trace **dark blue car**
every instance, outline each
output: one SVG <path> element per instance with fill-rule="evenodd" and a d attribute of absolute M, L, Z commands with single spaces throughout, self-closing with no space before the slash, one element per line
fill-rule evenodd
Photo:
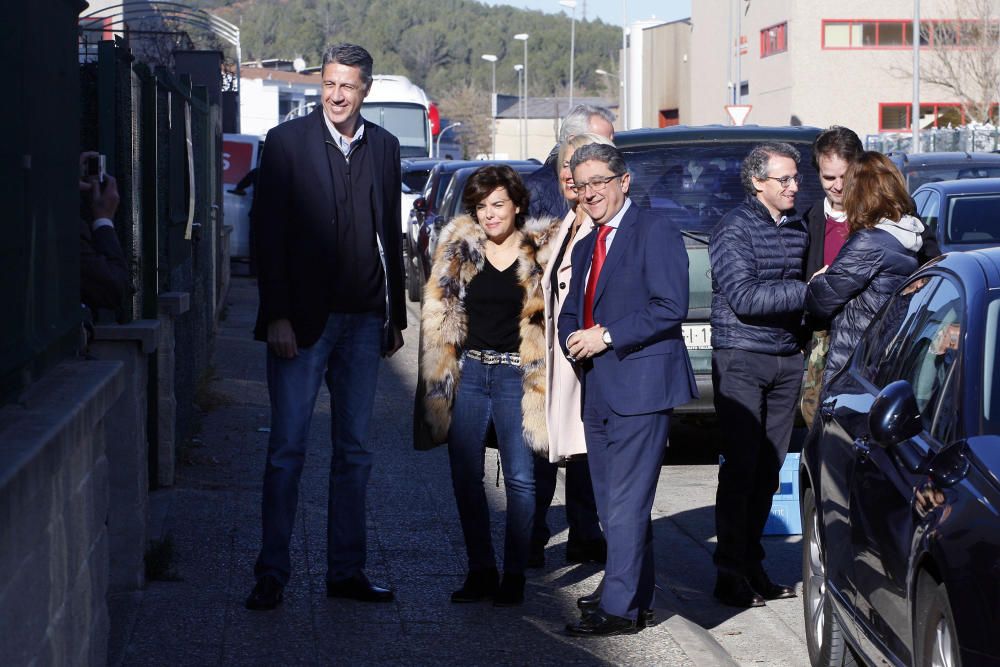
<path fill-rule="evenodd" d="M 800 472 L 801 506 L 804 530 L 803 585 L 808 650 L 813 665 L 851 664 L 859 655 L 869 664 L 918 665 L 997 665 L 1000 661 L 1000 363 L 1000 248 L 948 254 L 923 266 L 894 294 L 868 328 L 846 367 L 830 382 L 803 450 Z"/>
<path fill-rule="evenodd" d="M 1000 178 L 973 178 L 968 179 L 928 183 L 918 188 L 913 194 L 918 216 L 934 231 L 942 252 L 978 249 L 1000 245 Z"/>

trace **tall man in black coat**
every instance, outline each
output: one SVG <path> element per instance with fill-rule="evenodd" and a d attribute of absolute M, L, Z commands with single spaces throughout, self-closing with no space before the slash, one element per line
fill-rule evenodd
<path fill-rule="evenodd" d="M 765 599 L 794 597 L 793 588 L 772 583 L 763 567 L 764 552 L 761 538 L 790 438 L 802 378 L 801 323 L 807 286 L 802 276 L 808 234 L 794 208 L 800 177 L 797 165 L 800 153 L 788 143 L 768 143 L 754 147 L 743 162 L 740 178 L 748 195 L 743 203 L 722 218 L 713 231 L 709 247 L 713 288 L 711 311 L 713 387 L 716 412 L 725 431 L 716 502 L 717 547 L 713 559 L 719 573 L 714 594 L 723 603 L 739 607 L 763 606 Z"/>
<path fill-rule="evenodd" d="M 401 177 L 398 140 L 382 128 L 361 118 L 361 105 L 371 86 L 373 61 L 369 53 L 359 46 L 344 44 L 329 48 L 323 55 L 322 106 L 308 116 L 279 125 L 268 132 L 259 174 L 252 224 L 255 231 L 260 302 L 255 338 L 267 342 L 267 374 L 272 414 L 262 499 L 262 547 L 255 566 L 256 585 L 245 603 L 248 609 L 271 609 L 280 604 L 290 572 L 289 548 L 311 417 L 320 384 L 324 379 L 330 392 L 332 456 L 328 511 L 327 596 L 377 602 L 393 600 L 393 592 L 370 583 L 364 572 L 366 557 L 366 487 L 373 459 L 368 437 L 380 356 L 391 356 L 402 344 L 401 330 L 406 325 L 399 232 Z"/>

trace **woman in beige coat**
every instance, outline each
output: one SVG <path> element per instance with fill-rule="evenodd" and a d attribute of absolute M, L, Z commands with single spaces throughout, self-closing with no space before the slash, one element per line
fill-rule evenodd
<path fill-rule="evenodd" d="M 546 266 L 541 282 L 545 304 L 546 366 L 546 415 L 549 443 L 548 460 L 536 459 L 535 469 L 536 487 L 536 510 L 532 541 L 532 558 L 530 564 L 536 567 L 544 564 L 544 547 L 550 536 L 546 521 L 547 511 L 554 495 L 557 463 L 566 463 L 566 507 L 569 530 L 566 559 L 570 562 L 605 562 L 606 544 L 599 526 L 588 465 L 583 456 L 586 452 L 581 411 L 581 391 L 576 369 L 561 353 L 556 337 L 556 325 L 564 298 L 568 292 L 572 270 L 571 254 L 575 243 L 593 230 L 593 223 L 578 203 L 568 162 L 577 148 L 592 143 L 611 144 L 609 140 L 600 135 L 585 133 L 569 138 L 560 148 L 559 163 L 561 167 L 559 179 L 563 194 L 571 206 L 551 244 L 553 258 Z"/>

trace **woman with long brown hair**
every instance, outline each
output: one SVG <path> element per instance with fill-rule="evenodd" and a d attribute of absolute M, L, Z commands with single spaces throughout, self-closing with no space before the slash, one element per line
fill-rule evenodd
<path fill-rule="evenodd" d="M 923 224 L 913 214 L 913 205 L 902 176 L 890 160 L 880 153 L 868 150 L 845 173 L 843 206 L 847 216 L 849 237 L 832 264 L 816 273 L 809 282 L 805 310 L 813 317 L 830 323 L 830 347 L 823 377 L 824 392 L 832 377 L 843 368 L 871 320 L 892 293 L 918 267 L 917 254 L 922 245 Z"/>

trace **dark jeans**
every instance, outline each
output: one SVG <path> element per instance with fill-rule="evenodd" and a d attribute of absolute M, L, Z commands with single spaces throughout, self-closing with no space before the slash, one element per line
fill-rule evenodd
<path fill-rule="evenodd" d="M 496 432 L 506 495 L 506 523 L 503 567 L 504 573 L 524 573 L 527 563 L 534 512 L 534 492 L 533 454 L 524 439 L 521 403 L 523 390 L 521 368 L 506 364 L 487 365 L 465 357 L 463 362 L 452 414 L 448 445 L 453 487 L 466 546 L 470 571 L 497 567 L 492 543 L 489 511 L 484 486 L 485 439 L 491 420 Z"/>
<path fill-rule="evenodd" d="M 350 577 L 363 570 L 366 559 L 366 488 L 374 456 L 366 442 L 375 396 L 377 375 L 381 352 L 382 315 L 368 313 L 356 314 L 332 313 L 320 339 L 308 348 L 299 348 L 297 357 L 283 360 L 267 350 L 267 372 L 271 409 L 271 428 L 263 486 L 262 511 L 262 548 L 255 566 L 256 578 L 271 575 L 286 584 L 290 575 L 289 545 L 295 518 L 301 474 L 306 452 L 310 424 L 317 394 L 324 378 L 330 393 L 331 431 L 332 452 L 327 517 L 327 580 L 336 581 Z"/>
<path fill-rule="evenodd" d="M 787 453 L 803 376 L 803 357 L 799 354 L 781 356 L 730 349 L 713 350 L 713 382 L 716 413 L 724 433 L 715 511 L 718 543 L 713 560 L 718 569 L 735 574 L 749 575 L 759 570 L 765 555 L 761 538 L 779 480 L 779 471 Z"/>
<path fill-rule="evenodd" d="M 568 543 L 585 543 L 603 538 L 600 527 L 588 461 L 583 459 L 569 461 L 565 467 L 565 509 L 569 530 Z M 546 521 L 547 513 L 555 493 L 558 466 L 542 456 L 534 456 L 534 469 L 536 493 L 534 527 L 531 541 L 534 548 L 544 548 L 552 535 Z"/>

